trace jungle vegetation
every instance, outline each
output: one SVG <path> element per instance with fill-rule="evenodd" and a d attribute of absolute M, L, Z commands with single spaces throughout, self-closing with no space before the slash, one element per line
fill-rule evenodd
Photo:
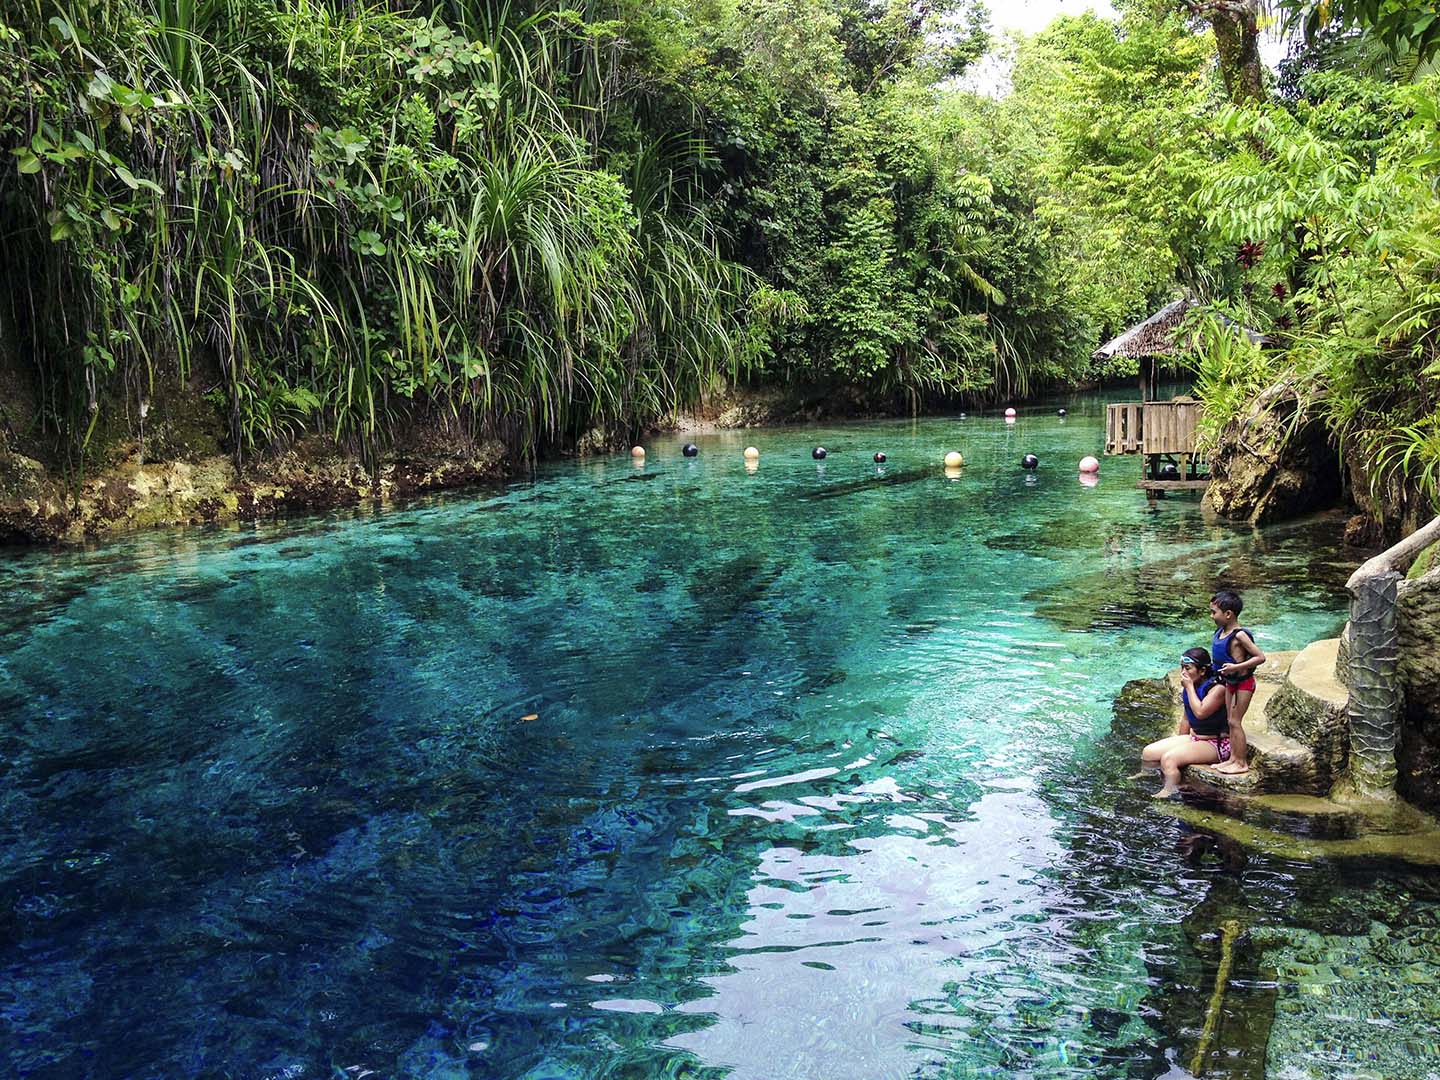
<path fill-rule="evenodd" d="M 74 463 L 196 404 L 215 421 L 215 445 L 243 460 L 311 432 L 369 454 L 418 424 L 532 453 L 567 445 L 588 429 L 630 432 L 721 382 L 844 388 L 866 402 L 901 404 L 1006 397 L 1128 373 L 1090 360 L 1094 345 L 1185 290 L 1270 332 L 1278 350 L 1206 349 L 1200 378 L 1220 385 L 1209 422 L 1219 428 L 1261 390 L 1285 382 L 1306 410 L 1431 499 L 1440 480 L 1437 378 L 1437 24 L 1409 18 L 1399 2 L 1290 3 L 1263 17 L 1255 4 L 1201 0 L 1121 0 L 1119 18 L 1065 17 L 1028 39 L 997 36 L 979 0 L 596 0 L 567 6 L 552 0 L 10 0 L 0 17 L 0 266 L 0 437 Z M 1253 37 L 1264 17 L 1291 19 L 1298 43 L 1278 75 L 1260 70 Z"/>

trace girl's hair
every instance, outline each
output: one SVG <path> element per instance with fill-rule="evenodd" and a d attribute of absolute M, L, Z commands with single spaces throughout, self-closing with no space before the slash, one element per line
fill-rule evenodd
<path fill-rule="evenodd" d="M 1213 670 L 1213 662 L 1210 653 L 1206 648 L 1199 647 L 1186 650 L 1183 656 L 1192 660 L 1203 670 Z"/>

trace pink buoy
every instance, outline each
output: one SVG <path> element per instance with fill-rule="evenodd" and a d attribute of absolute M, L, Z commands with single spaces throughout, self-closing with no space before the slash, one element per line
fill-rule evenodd
<path fill-rule="evenodd" d="M 1097 474 L 1100 470 L 1100 462 L 1093 456 L 1085 456 L 1079 463 L 1079 472 L 1083 474 Z"/>
<path fill-rule="evenodd" d="M 1004 415 L 1008 418 L 1013 418 L 1017 416 L 1016 410 L 1012 407 L 1008 407 L 1005 411 Z"/>

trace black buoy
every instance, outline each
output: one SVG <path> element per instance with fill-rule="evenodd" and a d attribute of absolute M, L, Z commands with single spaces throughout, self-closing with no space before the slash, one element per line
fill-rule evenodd
<path fill-rule="evenodd" d="M 1068 414 L 1067 410 L 1062 407 L 1057 410 L 1057 415 L 1061 418 L 1065 418 Z"/>
<path fill-rule="evenodd" d="M 1030 470 L 1034 470 L 1038 468 L 1039 460 L 1037 456 L 1033 454 L 1026 454 L 1022 459 L 1021 464 L 1023 469 Z"/>
<path fill-rule="evenodd" d="M 1176 481 L 1180 479 L 1180 475 L 1178 467 L 1174 462 L 1166 462 L 1159 467 L 1158 479 L 1166 481 Z"/>
<path fill-rule="evenodd" d="M 876 452 L 873 457 L 874 462 L 881 465 L 887 461 L 887 455 L 883 452 Z"/>
<path fill-rule="evenodd" d="M 686 443 L 682 451 L 685 457 L 696 457 L 698 454 L 698 447 L 692 443 Z"/>
<path fill-rule="evenodd" d="M 817 446 L 812 451 L 812 457 L 816 460 L 822 460 L 827 457 L 828 451 L 822 446 Z"/>

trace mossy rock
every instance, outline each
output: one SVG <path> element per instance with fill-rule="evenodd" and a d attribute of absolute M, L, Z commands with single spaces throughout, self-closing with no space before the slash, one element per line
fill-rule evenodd
<path fill-rule="evenodd" d="M 1410 568 L 1407 574 L 1407 580 L 1417 580 L 1436 567 L 1440 565 L 1440 541 L 1422 550 L 1420 554 Z"/>

